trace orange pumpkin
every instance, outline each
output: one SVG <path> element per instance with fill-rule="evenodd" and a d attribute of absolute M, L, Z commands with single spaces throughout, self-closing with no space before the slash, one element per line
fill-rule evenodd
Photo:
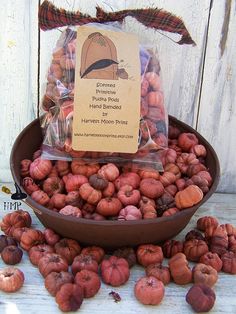
<path fill-rule="evenodd" d="M 118 215 L 118 214 L 122 208 L 122 204 L 118 198 L 114 197 L 107 197 L 101 199 L 98 204 L 96 210 L 97 213 L 106 217 L 109 216 L 114 216 Z"/>
<path fill-rule="evenodd" d="M 192 280 L 192 272 L 188 264 L 188 262 L 185 255 L 183 253 L 179 252 L 172 257 L 170 258 L 169 262 L 168 262 L 172 278 L 176 284 L 183 285 L 190 283 Z"/>
<path fill-rule="evenodd" d="M 197 186 L 195 185 L 191 185 L 189 186 L 183 190 L 176 193 L 175 198 L 176 207 L 180 209 L 188 208 L 193 206 L 201 201 L 203 197 L 203 193 L 201 189 Z"/>
<path fill-rule="evenodd" d="M 184 245 L 184 249 L 183 251 L 186 257 L 189 261 L 198 262 L 201 256 L 208 252 L 209 251 L 207 243 L 205 241 L 196 239 L 192 239 L 192 240 L 185 241 Z"/>
<path fill-rule="evenodd" d="M 197 221 L 197 229 L 201 231 L 206 231 L 207 228 L 211 226 L 215 227 L 216 228 L 219 224 L 218 220 L 216 220 L 218 219 L 212 216 L 203 216 L 205 217 L 200 217 Z"/>
<path fill-rule="evenodd" d="M 80 190 L 79 189 L 83 184 L 88 182 L 88 180 L 86 176 L 78 174 L 79 175 L 72 175 L 71 173 L 67 174 L 69 175 L 63 176 L 63 180 L 65 184 L 65 188 L 67 192 L 76 191 Z"/>
<path fill-rule="evenodd" d="M 44 237 L 43 233 L 39 230 L 33 229 L 28 229 L 22 234 L 21 238 L 20 245 L 24 250 L 29 251 L 32 247 L 37 245 L 39 244 L 43 244 L 45 240 Z"/>
<path fill-rule="evenodd" d="M 175 174 L 174 174 L 171 172 L 165 171 L 160 177 L 160 182 L 162 183 L 164 187 L 168 187 L 167 186 L 172 184 L 176 181 L 176 177 Z"/>
<path fill-rule="evenodd" d="M 19 228 L 26 227 L 30 227 L 31 225 L 31 218 L 28 212 L 21 210 L 17 210 L 4 216 L 1 223 L 1 230 L 7 235 L 12 236 L 13 234 L 14 229 Z"/>
<path fill-rule="evenodd" d="M 92 165 L 87 164 L 83 161 L 77 160 L 73 160 L 71 164 L 71 166 L 72 174 L 77 175 L 83 175 L 87 177 L 88 177 L 96 173 L 99 169 L 99 165 L 97 164 L 90 164 Z"/>
<path fill-rule="evenodd" d="M 178 166 L 174 163 L 169 163 L 165 165 L 164 170 L 165 171 L 173 173 L 176 177 L 176 179 L 179 179 L 181 176 L 181 172 Z"/>
<path fill-rule="evenodd" d="M 136 252 L 138 261 L 142 266 L 146 267 L 151 264 L 158 263 L 162 263 L 163 259 L 163 252 L 161 247 L 157 245 L 148 244 L 144 244 L 139 246 Z"/>
<path fill-rule="evenodd" d="M 91 204 L 97 204 L 100 200 L 102 198 L 102 194 L 101 191 L 94 189 L 89 183 L 85 183 L 80 187 L 79 191 L 81 198 Z"/>
<path fill-rule="evenodd" d="M 145 169 L 141 169 L 138 173 L 142 180 L 143 179 L 148 178 L 152 178 L 158 180 L 160 176 L 159 172 L 157 170 L 150 168 L 143 168 Z"/>
<path fill-rule="evenodd" d="M 159 263 L 154 263 L 156 264 L 150 264 L 145 270 L 147 276 L 152 276 L 163 282 L 164 286 L 165 285 L 169 284 L 170 280 L 171 280 L 169 267 L 163 265 Z"/>
<path fill-rule="evenodd" d="M 180 211 L 175 207 L 173 207 L 168 209 L 163 213 L 163 215 L 161 216 L 165 217 L 173 215 L 178 212 Z"/>

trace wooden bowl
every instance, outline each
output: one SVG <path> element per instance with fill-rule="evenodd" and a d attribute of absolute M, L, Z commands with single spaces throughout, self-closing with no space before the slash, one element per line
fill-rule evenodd
<path fill-rule="evenodd" d="M 181 211 L 172 216 L 147 220 L 125 221 L 97 221 L 81 218 L 76 218 L 62 215 L 36 203 L 29 195 L 25 201 L 34 211 L 38 218 L 46 228 L 50 228 L 64 237 L 76 239 L 82 244 L 87 245 L 97 245 L 106 248 L 115 248 L 125 246 L 134 246 L 145 243 L 158 243 L 176 236 L 188 223 L 190 219 L 196 211 L 215 191 L 219 181 L 220 171 L 219 162 L 216 154 L 211 145 L 195 130 L 189 126 L 173 117 L 169 115 L 169 123 L 176 126 L 184 132 L 193 132 L 198 138 L 200 143 L 204 145 L 207 150 L 206 165 L 213 179 L 213 183 L 209 191 L 198 204 L 190 208 Z M 16 140 L 12 149 L 10 160 L 10 166 L 13 178 L 18 185 L 24 190 L 21 185 L 20 170 L 20 163 L 22 159 L 31 159 L 33 154 L 40 146 L 42 142 L 42 135 L 39 121 L 37 118 L 27 126 L 19 135 Z"/>

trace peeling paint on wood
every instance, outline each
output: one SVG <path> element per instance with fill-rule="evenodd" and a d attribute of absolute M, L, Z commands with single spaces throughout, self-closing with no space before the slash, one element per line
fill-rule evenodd
<path fill-rule="evenodd" d="M 230 16 L 232 1 L 233 0 L 225 0 L 225 8 L 224 21 L 222 25 L 221 35 L 220 46 L 221 52 L 221 56 L 223 55 L 225 48 L 225 47 L 227 40 L 229 28 Z"/>
<path fill-rule="evenodd" d="M 18 134 L 30 121 L 36 117 L 37 109 L 37 34 L 37 1 L 22 0 L 22 1 L 9 0 L 0 2 L 0 28 L 1 32 L 0 39 L 0 50 L 1 60 L 0 64 L 1 88 L 1 97 L 0 101 L 1 109 L 0 120 L 1 130 L 0 153 L 0 181 L 10 181 L 11 177 L 9 169 L 9 157 L 12 146 Z"/>
<path fill-rule="evenodd" d="M 224 45 L 224 50 L 223 55 L 220 44 L 222 39 L 221 32 L 217 32 L 216 29 L 221 29 L 225 23 L 225 3 L 214 1 L 213 4 L 209 30 L 205 65 L 202 86 L 202 93 L 200 101 L 199 121 L 197 129 L 214 147 L 219 157 L 221 168 L 221 177 L 218 191 L 227 192 L 236 192 L 236 157 L 235 159 L 236 143 L 235 129 L 236 121 L 236 57 L 235 59 L 236 43 L 235 33 L 236 25 L 236 1 L 231 1 L 231 12 L 228 24 L 227 40 Z"/>

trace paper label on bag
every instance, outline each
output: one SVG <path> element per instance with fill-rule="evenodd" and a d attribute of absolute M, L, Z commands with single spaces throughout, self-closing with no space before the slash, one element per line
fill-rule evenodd
<path fill-rule="evenodd" d="M 135 153 L 138 149 L 138 143 L 140 112 L 140 89 L 141 82 L 138 38 L 134 35 L 122 32 L 118 32 L 87 26 L 80 26 L 77 31 L 76 63 L 75 80 L 74 112 L 73 119 L 73 131 L 72 146 L 74 150 L 85 151 Z"/>

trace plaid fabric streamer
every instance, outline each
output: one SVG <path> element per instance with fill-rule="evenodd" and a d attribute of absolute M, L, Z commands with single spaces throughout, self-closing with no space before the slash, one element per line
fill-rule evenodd
<path fill-rule="evenodd" d="M 131 16 L 144 25 L 149 28 L 157 29 L 173 33 L 177 33 L 182 36 L 180 41 L 178 41 L 178 44 L 190 44 L 195 45 L 195 43 L 192 39 L 182 20 L 172 14 L 157 8 L 137 9 L 131 9 L 114 12 L 106 12 L 99 7 L 96 8 L 97 12 L 96 17 L 92 17 L 88 14 L 84 14 L 78 11 L 76 12 L 67 11 L 64 9 L 59 9 L 49 2 L 50 1 L 45 0 L 41 5 L 39 9 L 39 25 L 42 30 L 48 30 L 59 27 L 73 25 L 81 25 L 93 22 L 99 23 L 103 23 L 115 21 L 122 22 L 127 16 Z"/>

